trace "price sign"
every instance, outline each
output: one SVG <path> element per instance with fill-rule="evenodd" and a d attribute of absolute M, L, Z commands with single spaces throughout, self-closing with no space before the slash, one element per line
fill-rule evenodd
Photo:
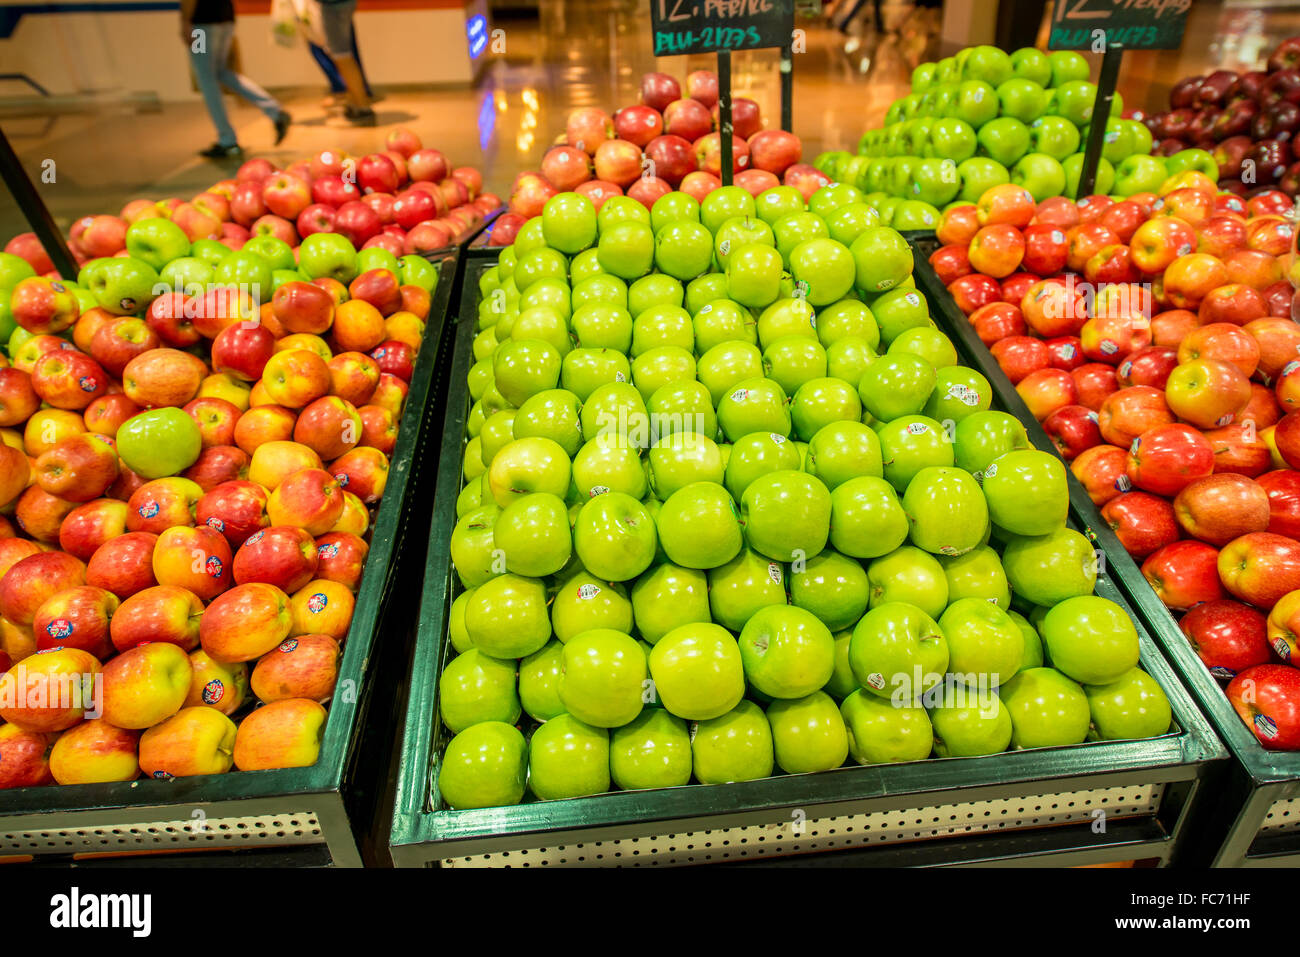
<path fill-rule="evenodd" d="M 793 31 L 794 0 L 651 0 L 651 15 L 655 57 L 707 52 L 782 47 L 790 42 Z"/>
<path fill-rule="evenodd" d="M 1192 0 L 1057 0 L 1052 18 L 1048 48 L 1055 50 L 1074 50 L 1093 49 L 1097 44 L 1099 30 L 1104 32 L 1106 44 L 1120 44 L 1127 49 L 1175 50 L 1180 48 Z"/>

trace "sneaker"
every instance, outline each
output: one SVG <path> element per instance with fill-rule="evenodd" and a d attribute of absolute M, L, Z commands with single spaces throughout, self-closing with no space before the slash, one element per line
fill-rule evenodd
<path fill-rule="evenodd" d="M 334 127 L 358 126 L 373 127 L 377 125 L 376 115 L 373 109 L 368 107 L 358 109 L 348 105 L 341 115 L 334 117 L 327 121 L 327 125 Z"/>
<path fill-rule="evenodd" d="M 281 111 L 276 117 L 274 121 L 275 134 L 274 145 L 278 146 L 283 140 L 291 124 L 291 117 L 287 112 Z"/>
<path fill-rule="evenodd" d="M 232 159 L 242 157 L 244 152 L 241 147 L 237 144 L 229 146 L 224 146 L 218 143 L 214 143 L 213 145 L 204 150 L 200 151 L 198 155 L 205 158 L 221 160 L 222 159 Z"/>

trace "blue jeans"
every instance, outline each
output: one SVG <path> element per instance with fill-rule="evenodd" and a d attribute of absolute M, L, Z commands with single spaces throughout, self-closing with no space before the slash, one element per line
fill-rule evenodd
<path fill-rule="evenodd" d="M 222 97 L 222 85 L 243 97 L 273 120 L 283 111 L 280 103 L 265 90 L 250 79 L 233 71 L 227 66 L 234 30 L 234 22 L 225 23 L 195 24 L 194 29 L 205 33 L 203 52 L 196 52 L 194 42 L 190 47 L 192 68 L 207 109 L 217 131 L 219 145 L 227 147 L 237 145 L 237 136 L 229 120 Z"/>

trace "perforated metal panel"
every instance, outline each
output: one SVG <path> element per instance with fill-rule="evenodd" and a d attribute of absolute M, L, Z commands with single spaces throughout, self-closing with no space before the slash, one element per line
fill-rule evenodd
<path fill-rule="evenodd" d="M 298 812 L 265 816 L 208 818 L 198 811 L 188 819 L 93 827 L 0 832 L 0 855 L 97 853 L 169 849 L 193 850 L 198 845 L 227 847 L 256 845 L 263 846 L 314 844 L 324 841 L 315 813 Z"/>
<path fill-rule="evenodd" d="M 1273 803 L 1260 827 L 1260 831 L 1283 831 L 1300 829 L 1300 796 L 1278 800 Z"/>
<path fill-rule="evenodd" d="M 1031 797 L 948 804 L 904 810 L 814 818 L 797 809 L 786 819 L 769 824 L 572 843 L 446 859 L 438 863 L 445 867 L 640 866 L 679 865 L 858 848 L 891 842 L 921 841 L 967 834 L 1070 824 L 1093 826 L 1103 811 L 1106 819 L 1154 814 L 1158 810 L 1164 784 L 1137 787 L 1120 787 L 1039 795 Z"/>

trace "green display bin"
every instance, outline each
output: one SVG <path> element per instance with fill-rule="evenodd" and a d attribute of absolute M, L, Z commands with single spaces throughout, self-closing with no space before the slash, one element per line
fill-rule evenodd
<path fill-rule="evenodd" d="M 1225 778 L 1214 787 L 1214 800 L 1207 803 L 1178 856 L 1180 863 L 1220 866 L 1300 866 L 1300 753 L 1267 751 L 1233 710 L 1221 687 L 1195 653 L 1174 618 L 1143 577 L 1138 565 L 1126 552 L 1080 483 L 1070 476 L 1073 514 L 1106 556 L 1109 570 L 1235 759 L 1224 764 Z M 936 323 L 957 340 L 993 386 L 997 400 L 1024 420 L 1035 443 L 1050 442 L 927 262 L 929 255 L 941 245 L 930 233 L 913 236 L 917 255 L 917 285 L 926 293 Z"/>
<path fill-rule="evenodd" d="M 1204 775 L 1227 754 L 1141 625 L 1142 664 L 1168 692 L 1176 722 L 1172 732 L 1156 739 L 1089 743 L 1077 746 L 780 776 L 742 783 L 609 793 L 590 797 L 475 810 L 451 810 L 441 801 L 437 787 L 437 756 L 450 736 L 438 718 L 438 678 L 448 653 L 447 614 L 456 590 L 449 547 L 461 477 L 461 452 L 468 401 L 464 384 L 472 359 L 480 275 L 495 262 L 495 253 L 467 258 L 455 344 L 419 624 L 402 745 L 389 850 L 396 866 L 531 866 L 656 865 L 754 861 L 821 851 L 831 859 L 874 865 L 1075 864 L 1146 859 L 1167 862 L 1204 790 Z M 1115 584 L 1103 574 L 1096 592 L 1125 605 Z"/>
<path fill-rule="evenodd" d="M 385 494 L 375 517 L 369 555 L 340 664 L 337 693 L 331 702 L 318 762 L 311 767 L 127 782 L 0 790 L 0 859 L 46 863 L 76 862 L 78 867 L 105 864 L 244 866 L 252 858 L 263 864 L 358 866 L 379 795 L 371 783 L 383 775 L 397 716 L 381 685 L 399 682 L 406 659 L 410 601 L 422 578 L 422 537 L 434 484 L 425 463 L 425 421 L 435 400 L 446 392 L 436 360 L 446 326 L 458 259 L 454 250 L 438 259 L 439 277 L 390 467 Z M 385 741 L 385 747 L 360 747 L 363 737 Z"/>

